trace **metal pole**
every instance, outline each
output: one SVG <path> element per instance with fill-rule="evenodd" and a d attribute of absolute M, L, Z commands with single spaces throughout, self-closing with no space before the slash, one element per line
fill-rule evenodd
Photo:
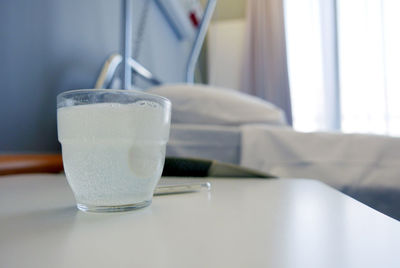
<path fill-rule="evenodd" d="M 122 32 L 123 36 L 122 41 L 123 42 L 122 47 L 122 80 L 123 84 L 122 89 L 130 89 L 131 87 L 132 75 L 131 68 L 129 64 L 129 59 L 131 58 L 132 48 L 132 9 L 133 5 L 132 4 L 132 0 L 122 0 L 122 12 L 123 16 L 122 21 Z"/>
<path fill-rule="evenodd" d="M 197 33 L 187 64 L 186 69 L 186 83 L 194 83 L 194 76 L 196 64 L 202 47 L 209 23 L 212 17 L 216 4 L 217 0 L 208 0 L 203 16 L 202 20 Z"/>
<path fill-rule="evenodd" d="M 341 110 L 340 87 L 340 74 L 339 63 L 340 65 L 339 58 L 339 38 L 338 29 L 339 31 L 338 24 L 338 15 L 337 6 L 338 8 L 337 0 L 332 1 L 333 18 L 333 22 L 332 24 L 334 28 L 333 32 L 334 52 L 334 58 L 333 62 L 334 66 L 334 84 L 333 82 L 334 90 L 334 97 L 333 99 L 335 107 L 334 108 L 334 115 L 333 126 L 334 130 L 341 130 Z"/>

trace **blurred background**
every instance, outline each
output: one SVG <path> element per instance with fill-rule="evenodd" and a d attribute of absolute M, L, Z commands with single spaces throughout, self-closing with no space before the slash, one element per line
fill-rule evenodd
<path fill-rule="evenodd" d="M 400 58 L 400 39 L 398 33 L 400 2 L 395 0 L 301 0 L 272 0 L 268 1 L 244 0 L 219 0 L 202 51 L 196 72 L 196 82 L 215 85 L 242 91 L 270 100 L 285 110 L 295 129 L 301 131 L 325 130 L 346 132 L 371 133 L 398 136 L 400 132 L 400 107 L 397 103 L 400 96 L 400 78 L 398 74 Z M 93 88 L 104 62 L 111 53 L 121 51 L 121 2 L 101 0 L 36 0 L 1 0 L 0 5 L 0 122 L 0 152 L 49 152 L 60 151 L 56 135 L 56 94 L 69 89 Z M 176 11 L 187 15 L 190 27 L 185 36 L 179 36 L 156 0 L 133 0 L 133 57 L 159 77 L 165 83 L 184 82 L 186 63 L 194 39 L 195 25 L 192 15 L 199 19 L 206 1 L 186 0 L 178 1 L 182 9 Z M 144 89 L 152 85 L 137 82 Z"/>

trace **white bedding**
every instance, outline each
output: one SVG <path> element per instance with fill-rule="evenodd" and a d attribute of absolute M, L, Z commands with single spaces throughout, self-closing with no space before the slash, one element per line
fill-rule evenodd
<path fill-rule="evenodd" d="M 381 136 L 325 133 L 299 133 L 284 124 L 284 115 L 282 110 L 272 104 L 236 91 L 201 85 L 179 84 L 181 85 L 167 85 L 152 89 L 151 93 L 157 93 L 172 100 L 172 121 L 170 140 L 167 146 L 167 156 L 196 157 L 218 160 L 238 164 L 284 177 L 294 177 L 313 178 L 322 181 L 379 210 L 400 220 L 400 169 L 398 163 L 400 159 L 400 139 Z"/>
<path fill-rule="evenodd" d="M 301 133 L 290 128 L 274 127 L 266 125 L 243 125 L 241 129 L 241 165 L 271 173 L 283 177 L 302 177 L 318 179 L 339 189 L 346 187 L 367 187 L 394 188 L 400 189 L 400 138 L 395 138 L 373 135 L 328 133 Z"/>
<path fill-rule="evenodd" d="M 241 140 L 240 127 L 211 125 L 181 124 L 172 124 L 171 127 L 170 139 L 167 145 L 167 156 L 188 157 L 211 159 L 234 164 L 240 164 L 240 144 Z"/>
<path fill-rule="evenodd" d="M 240 165 L 271 173 L 281 177 L 300 177 L 313 178 L 324 182 L 339 189 L 349 186 L 354 187 L 383 187 L 387 188 L 394 187 L 400 189 L 400 138 L 395 138 L 373 135 L 329 133 L 303 133 L 295 131 L 288 127 L 279 127 L 262 124 L 249 124 L 237 127 L 210 125 L 182 124 L 172 124 L 170 139 L 167 146 L 167 156 L 174 156 L 207 158 Z"/>

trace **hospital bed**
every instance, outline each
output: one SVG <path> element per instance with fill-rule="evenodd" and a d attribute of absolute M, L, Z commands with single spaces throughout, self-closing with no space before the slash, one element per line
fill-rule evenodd
<path fill-rule="evenodd" d="M 303 133 L 295 131 L 286 124 L 284 112 L 268 102 L 232 90 L 198 85 L 193 85 L 194 69 L 206 31 L 217 0 L 208 0 L 203 19 L 196 35 L 187 65 L 186 84 L 164 85 L 152 88 L 148 92 L 168 97 L 172 102 L 172 122 L 170 140 L 167 146 L 167 156 L 203 158 L 236 164 L 276 175 L 280 177 L 295 177 L 312 178 L 322 181 L 395 218 L 400 219 L 400 170 L 396 161 L 400 158 L 400 138 L 357 134 L 325 133 Z M 154 85 L 163 83 L 131 57 L 130 28 L 125 26 L 123 40 L 125 45 L 121 55 L 112 55 L 104 66 L 96 84 L 96 88 L 106 88 L 110 85 L 119 64 L 123 67 L 123 88 L 130 88 L 131 71 L 138 74 Z M 123 20 L 129 27 L 130 19 L 129 8 L 125 8 Z"/>
<path fill-rule="evenodd" d="M 201 85 L 175 84 L 151 88 L 148 92 L 164 96 L 172 101 L 172 122 L 170 140 L 167 146 L 167 156 L 206 158 L 236 164 L 266 172 L 282 177 L 310 178 L 320 180 L 392 217 L 400 219 L 400 169 L 398 163 L 400 156 L 400 138 L 375 135 L 331 133 L 325 132 L 304 133 L 296 131 L 286 124 L 283 111 L 266 101 L 233 90 Z"/>

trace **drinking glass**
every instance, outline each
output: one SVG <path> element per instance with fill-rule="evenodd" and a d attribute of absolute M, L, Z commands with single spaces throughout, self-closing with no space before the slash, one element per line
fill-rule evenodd
<path fill-rule="evenodd" d="M 65 173 L 69 184 L 73 192 L 79 209 L 83 211 L 121 211 L 135 209 L 150 205 L 154 190 L 160 178 L 163 168 L 165 157 L 166 144 L 169 138 L 171 106 L 170 100 L 162 97 L 133 90 L 114 90 L 88 89 L 86 90 L 73 90 L 62 93 L 57 96 L 57 117 L 58 139 L 62 146 L 62 154 Z"/>

